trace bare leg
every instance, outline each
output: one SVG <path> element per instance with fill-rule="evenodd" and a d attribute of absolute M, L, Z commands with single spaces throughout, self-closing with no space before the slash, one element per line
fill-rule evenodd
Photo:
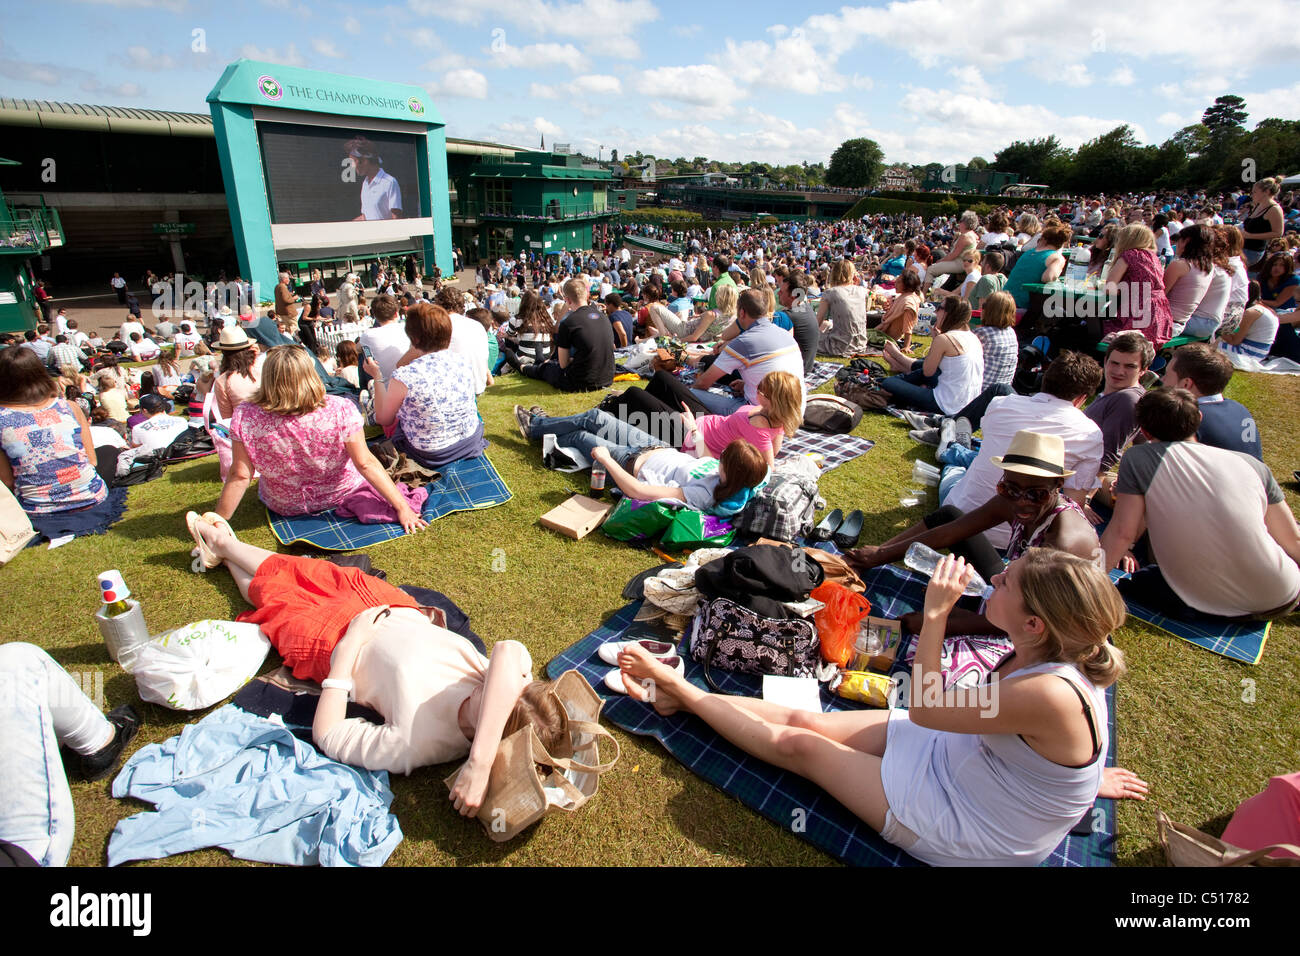
<path fill-rule="evenodd" d="M 248 600 L 248 588 L 260 565 L 274 553 L 242 542 L 233 534 L 222 527 L 214 526 L 206 522 L 198 524 L 198 532 L 215 555 L 222 559 L 235 581 L 243 597 Z"/>
<path fill-rule="evenodd" d="M 728 700 L 772 724 L 814 731 L 829 739 L 865 753 L 883 756 L 889 714 L 887 710 L 858 710 L 829 713 L 815 713 L 791 708 L 758 698 L 724 695 Z"/>
<path fill-rule="evenodd" d="M 912 370 L 913 359 L 904 355 L 892 341 L 887 340 L 883 346 L 884 356 L 893 370 L 899 373 L 906 373 Z"/>
<path fill-rule="evenodd" d="M 699 717 L 726 739 L 755 757 L 804 777 L 816 783 L 877 831 L 883 828 L 888 807 L 881 777 L 881 756 L 862 752 L 813 730 L 770 721 L 737 702 L 737 698 L 704 693 L 634 645 L 620 654 L 619 660 L 630 695 L 645 701 L 646 695 L 641 680 L 654 680 L 654 707 L 661 713 L 671 713 L 684 708 Z M 872 726 L 860 726 L 853 736 L 867 738 L 883 729 L 880 714 L 860 713 L 851 716 L 871 718 Z"/>

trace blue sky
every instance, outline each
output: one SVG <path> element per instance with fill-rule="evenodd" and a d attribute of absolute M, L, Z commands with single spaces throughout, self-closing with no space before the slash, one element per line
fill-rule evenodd
<path fill-rule="evenodd" d="M 1071 147 L 1127 121 L 1143 141 L 1157 143 L 1192 121 L 1222 92 L 1245 97 L 1252 125 L 1267 115 L 1300 120 L 1300 1 L 1260 0 L 1236 15 L 1220 0 L 1130 0 L 1118 5 L 1070 0 L 911 0 L 855 6 L 753 2 L 723 6 L 662 0 L 412 0 L 383 4 L 264 0 L 260 3 L 183 0 L 48 0 L 24 6 L 20 30 L 12 13 L 0 38 L 0 96 L 206 112 L 205 97 L 228 62 L 241 56 L 424 86 L 439 106 L 450 135 L 535 146 L 541 136 L 595 153 L 600 146 L 668 158 L 701 155 L 726 161 L 818 162 L 847 137 L 868 136 L 880 143 L 889 161 L 955 163 L 994 152 L 1012 140 L 1054 135 Z"/>

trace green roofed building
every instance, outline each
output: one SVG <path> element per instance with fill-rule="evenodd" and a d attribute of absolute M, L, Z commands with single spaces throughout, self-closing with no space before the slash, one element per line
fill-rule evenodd
<path fill-rule="evenodd" d="M 62 226 L 58 213 L 38 201 L 22 204 L 11 202 L 0 190 L 0 332 L 21 331 L 35 326 L 42 318 L 34 293 L 35 281 L 31 260 L 63 245 Z M 0 159 L 0 166 L 11 167 L 21 165 L 16 160 Z"/>
<path fill-rule="evenodd" d="M 580 156 L 545 152 L 519 152 L 511 159 L 487 157 L 470 167 L 463 181 L 456 184 L 458 196 L 463 191 L 470 205 L 453 204 L 453 222 L 459 220 L 478 235 L 478 254 L 492 260 L 503 254 L 516 254 L 529 251 L 557 255 L 566 250 L 588 250 L 594 242 L 603 238 L 619 208 L 609 206 L 610 171 L 594 164 L 585 164 Z M 472 208 L 474 218 L 472 225 L 462 214 Z M 468 251 L 473 242 L 463 244 Z"/>

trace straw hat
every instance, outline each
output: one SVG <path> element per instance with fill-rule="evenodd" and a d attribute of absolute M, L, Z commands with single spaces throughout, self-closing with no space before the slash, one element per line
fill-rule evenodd
<path fill-rule="evenodd" d="M 226 327 L 221 330 L 219 341 L 213 348 L 220 351 L 237 351 L 251 347 L 251 342 L 242 327 L 236 325 Z"/>
<path fill-rule="evenodd" d="M 1027 429 L 1016 432 L 1004 456 L 994 456 L 991 460 L 994 465 L 1004 470 L 1038 477 L 1057 478 L 1068 477 L 1076 472 L 1064 468 L 1064 443 L 1060 436 L 1037 433 Z"/>

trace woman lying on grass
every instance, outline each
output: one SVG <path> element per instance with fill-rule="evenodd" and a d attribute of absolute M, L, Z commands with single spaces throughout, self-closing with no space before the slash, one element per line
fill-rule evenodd
<path fill-rule="evenodd" d="M 763 483 L 768 469 L 762 453 L 749 442 L 738 438 L 727 444 L 718 459 L 695 457 L 667 447 L 655 437 L 600 409 L 565 417 L 548 417 L 538 406 L 529 411 L 515 405 L 514 413 L 521 435 L 530 442 L 554 433 L 560 446 L 572 446 L 590 460 L 605 467 L 610 477 L 627 497 L 640 501 L 677 500 L 696 510 L 724 517 L 736 514 L 748 503 L 755 489 Z"/>
<path fill-rule="evenodd" d="M 238 541 L 227 523 L 213 512 L 201 517 L 191 512 L 186 519 L 203 555 L 227 566 L 239 589 L 255 610 L 241 614 L 239 620 L 258 624 L 297 677 L 321 682 L 323 688 L 313 722 L 313 739 L 322 752 L 333 759 L 369 769 L 409 773 L 418 767 L 469 757 L 449 797 L 463 816 L 475 816 L 480 808 L 500 741 L 529 722 L 550 750 L 562 740 L 564 713 L 550 682 L 532 681 L 529 650 L 515 640 L 498 641 L 489 661 L 465 638 L 433 623 L 424 608 L 404 592 L 375 577 L 322 560 L 273 553 Z M 380 712 L 384 725 L 345 715 L 349 698 Z"/>
<path fill-rule="evenodd" d="M 1125 608 L 1113 584 L 1094 563 L 1060 551 L 1032 549 L 996 578 L 985 614 L 1011 637 L 1015 649 L 988 685 L 975 690 L 942 689 L 941 654 L 946 618 L 971 576 L 963 559 L 945 557 L 926 591 L 923 625 L 911 677 L 909 709 L 808 713 L 758 699 L 707 694 L 632 644 L 618 658 L 630 696 L 651 702 L 661 715 L 687 709 L 746 752 L 815 782 L 896 846 L 933 865 L 1035 865 L 1042 862 L 1089 810 L 1101 790 L 1108 737 L 1105 689 L 1124 673 L 1123 653 L 1107 642 L 1107 635 L 1125 621 Z M 1115 782 L 1139 795 L 1146 787 L 1131 774 Z"/>

